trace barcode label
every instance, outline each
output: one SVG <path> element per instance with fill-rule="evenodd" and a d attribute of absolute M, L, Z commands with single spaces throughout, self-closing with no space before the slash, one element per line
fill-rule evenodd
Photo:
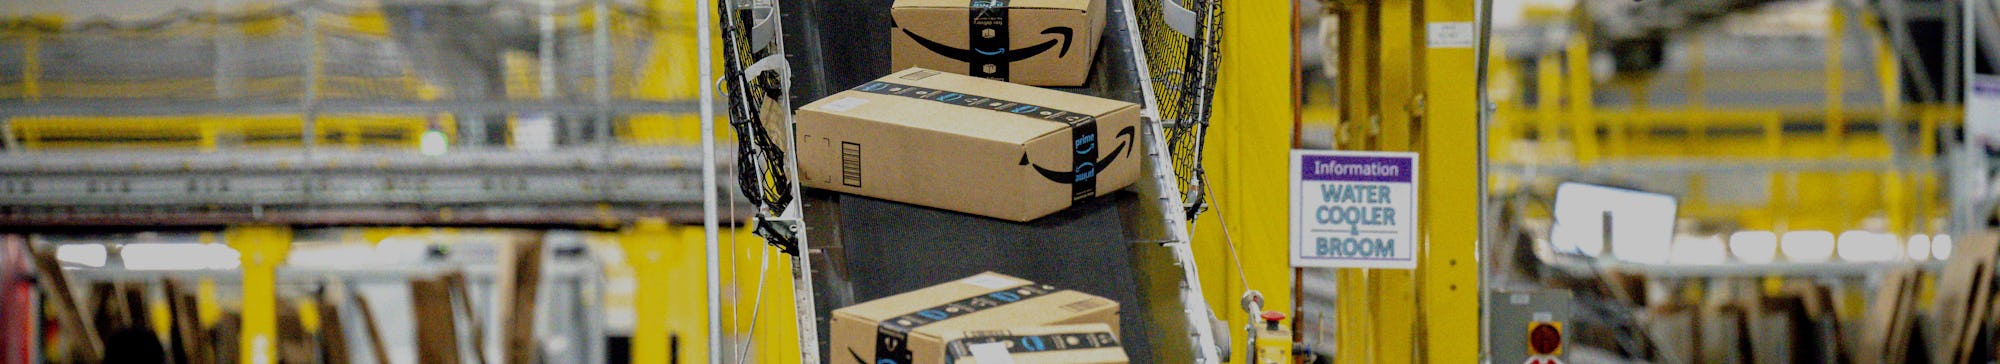
<path fill-rule="evenodd" d="M 841 158 L 842 184 L 851 187 L 862 187 L 861 145 L 849 142 L 841 142 Z"/>
<path fill-rule="evenodd" d="M 1093 298 L 1083 300 L 1074 302 L 1061 306 L 1061 308 L 1074 312 L 1080 312 L 1099 307 L 1104 306 L 1107 302 Z"/>

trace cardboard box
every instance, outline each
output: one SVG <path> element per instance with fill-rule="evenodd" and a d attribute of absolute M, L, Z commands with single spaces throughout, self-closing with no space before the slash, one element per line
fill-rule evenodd
<path fill-rule="evenodd" d="M 1008 329 L 968 331 L 945 339 L 945 363 L 1011 363 L 1086 364 L 1125 364 L 1130 362 L 1113 327 L 1099 323 L 1077 325 L 1066 325 Z"/>
<path fill-rule="evenodd" d="M 1041 333 L 1030 328 L 1055 325 L 1098 324 L 1117 338 L 1119 303 L 1104 298 L 995 273 L 987 273 L 835 310 L 830 321 L 832 364 L 944 364 L 948 353 L 947 347 L 953 340 L 991 336 L 995 332 Z M 1098 357 L 1077 355 L 1081 359 Z"/>
<path fill-rule="evenodd" d="M 894 27 L 890 31 L 893 69 L 920 67 L 1036 86 L 1081 86 L 1086 81 L 1104 29 L 1106 2 L 1102 0 L 896 0 L 891 11 Z"/>
<path fill-rule="evenodd" d="M 913 67 L 803 106 L 797 115 L 799 170 L 805 186 L 1016 221 L 1028 221 L 1066 208 L 1076 202 L 1113 192 L 1136 181 L 1140 171 L 1138 106 L 1134 104 L 923 69 Z"/>

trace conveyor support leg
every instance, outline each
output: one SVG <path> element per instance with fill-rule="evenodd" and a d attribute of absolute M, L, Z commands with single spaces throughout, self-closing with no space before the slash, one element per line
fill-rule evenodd
<path fill-rule="evenodd" d="M 276 307 L 275 284 L 276 268 L 285 261 L 292 239 L 292 232 L 289 227 L 266 225 L 233 226 L 224 231 L 224 241 L 240 253 L 240 270 L 242 274 L 242 293 L 240 358 L 242 363 L 255 364 L 266 364 L 275 362 L 276 348 Z"/>

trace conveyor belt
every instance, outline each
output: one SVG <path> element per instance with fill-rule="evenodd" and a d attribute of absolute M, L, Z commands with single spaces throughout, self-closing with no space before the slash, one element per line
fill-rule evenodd
<path fill-rule="evenodd" d="M 1169 231 L 1181 227 L 1179 199 L 1164 197 L 1175 193 L 1174 181 L 1161 148 L 1148 146 L 1147 177 L 1123 192 L 1102 197 L 1028 223 L 1017 223 L 851 195 L 819 191 L 806 192 L 806 221 L 821 349 L 828 348 L 826 319 L 834 309 L 987 271 L 994 271 L 1110 298 L 1121 303 L 1121 329 L 1132 363 L 1197 362 L 1199 358 L 1214 358 L 1212 332 L 1207 319 L 1212 316 L 1199 297 L 1199 282 L 1192 281 L 1184 230 Z M 890 0 L 801 0 L 782 3 L 785 46 L 793 70 L 792 105 L 801 105 L 889 73 Z M 1111 0 L 1104 39 L 1087 86 L 1061 90 L 1152 106 L 1144 89 L 1148 83 L 1140 66 L 1124 1 Z M 1145 140 L 1155 144 L 1160 139 L 1149 109 Z"/>

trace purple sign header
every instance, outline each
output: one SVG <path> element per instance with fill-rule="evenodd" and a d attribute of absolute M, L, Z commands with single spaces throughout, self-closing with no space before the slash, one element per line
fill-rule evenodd
<path fill-rule="evenodd" d="M 1410 183 L 1414 172 L 1411 159 L 1404 157 L 1350 156 L 1332 156 L 1304 155 L 1300 165 L 1302 179 L 1308 181 L 1336 181 Z"/>
<path fill-rule="evenodd" d="M 1980 95 L 2000 95 L 2000 77 L 1987 78 L 1983 77 L 1976 77 L 1971 83 L 1972 93 Z"/>

